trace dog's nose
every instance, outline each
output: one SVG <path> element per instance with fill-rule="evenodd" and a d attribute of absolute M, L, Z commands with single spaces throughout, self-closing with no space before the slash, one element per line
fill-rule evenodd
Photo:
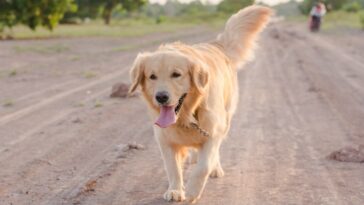
<path fill-rule="evenodd" d="M 156 95 L 156 98 L 157 102 L 161 103 L 159 104 L 164 104 L 168 102 L 169 98 L 169 94 L 167 92 L 163 91 L 160 91 L 162 92 L 158 92 Z"/>

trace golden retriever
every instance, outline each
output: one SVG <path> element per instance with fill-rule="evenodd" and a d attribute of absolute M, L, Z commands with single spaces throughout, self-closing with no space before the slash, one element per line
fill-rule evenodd
<path fill-rule="evenodd" d="M 231 119 L 237 107 L 238 95 L 237 71 L 244 63 L 252 57 L 256 39 L 267 23 L 271 14 L 271 9 L 260 6 L 250 6 L 233 15 L 227 22 L 224 30 L 213 42 L 194 45 L 188 45 L 180 43 L 174 43 L 160 46 L 156 51 L 140 53 L 137 57 L 130 72 L 132 84 L 128 93 L 133 93 L 137 87 L 141 87 L 141 93 L 149 108 L 152 119 L 155 123 L 154 134 L 162 155 L 169 182 L 168 190 L 164 193 L 164 198 L 169 201 L 182 201 L 186 199 L 190 202 L 194 202 L 200 198 L 208 177 L 222 177 L 224 173 L 220 163 L 219 150 L 222 141 L 226 137 L 230 127 Z M 185 190 L 183 182 L 182 166 L 188 153 L 188 147 L 197 150 L 197 163 L 193 169 Z"/>

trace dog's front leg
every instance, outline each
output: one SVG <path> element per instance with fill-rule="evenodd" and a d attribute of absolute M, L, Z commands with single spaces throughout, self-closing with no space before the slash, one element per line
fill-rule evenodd
<path fill-rule="evenodd" d="M 168 201 L 181 201 L 185 200 L 185 193 L 184 193 L 182 169 L 183 159 L 181 151 L 182 150 L 177 147 L 172 146 L 163 139 L 163 137 L 160 137 L 158 141 L 161 152 L 163 159 L 169 182 L 169 186 L 168 190 L 164 193 L 164 199 Z"/>
<path fill-rule="evenodd" d="M 199 199 L 202 193 L 209 175 L 215 167 L 217 163 L 218 157 L 218 151 L 221 143 L 221 139 L 209 139 L 202 147 L 199 152 L 198 159 L 196 166 L 192 172 L 186 188 L 187 196 L 188 201 L 193 203 Z"/>

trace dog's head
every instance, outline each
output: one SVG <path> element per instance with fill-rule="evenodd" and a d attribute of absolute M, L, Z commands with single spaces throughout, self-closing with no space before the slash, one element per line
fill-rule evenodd
<path fill-rule="evenodd" d="M 184 98 L 188 98 L 191 93 L 198 93 L 202 94 L 208 82 L 208 72 L 206 68 L 202 63 L 195 60 L 189 56 L 175 51 L 162 50 L 151 53 L 142 53 L 138 55 L 130 72 L 132 81 L 129 93 L 133 92 L 140 86 L 144 97 L 153 109 L 160 113 L 156 123 L 161 127 L 167 127 L 173 124 L 177 121 L 179 115 L 179 111 L 184 101 Z"/>

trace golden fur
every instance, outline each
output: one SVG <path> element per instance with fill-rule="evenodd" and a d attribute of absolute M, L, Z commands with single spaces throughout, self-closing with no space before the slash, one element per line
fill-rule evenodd
<path fill-rule="evenodd" d="M 221 177 L 224 173 L 221 167 L 219 156 L 219 148 L 222 141 L 226 136 L 230 127 L 230 121 L 236 109 L 238 98 L 237 68 L 251 58 L 257 36 L 267 23 L 271 12 L 269 8 L 258 6 L 250 6 L 240 11 L 229 19 L 223 33 L 219 35 L 214 42 L 194 45 L 187 45 L 179 42 L 160 46 L 156 51 L 138 54 L 131 71 L 132 85 L 129 92 L 134 92 L 140 85 L 142 95 L 148 106 L 153 120 L 157 118 L 161 109 L 155 98 L 156 92 L 165 91 L 171 96 L 169 104 L 175 106 L 182 95 L 188 93 L 178 114 L 176 123 L 166 128 L 154 127 L 154 133 L 162 154 L 169 181 L 169 187 L 164 196 L 165 200 L 182 201 L 187 197 L 188 201 L 194 202 L 200 197 L 209 175 L 213 177 Z M 186 156 L 188 147 L 192 147 L 197 150 L 197 164 L 194 168 L 185 191 L 183 186 L 182 171 L 183 162 Z M 208 137 L 202 135 L 195 129 L 191 128 L 191 123 L 196 123 L 209 133 Z M 180 77 L 171 77 L 173 73 L 178 73 Z M 153 74 L 157 79 L 151 79 Z"/>

